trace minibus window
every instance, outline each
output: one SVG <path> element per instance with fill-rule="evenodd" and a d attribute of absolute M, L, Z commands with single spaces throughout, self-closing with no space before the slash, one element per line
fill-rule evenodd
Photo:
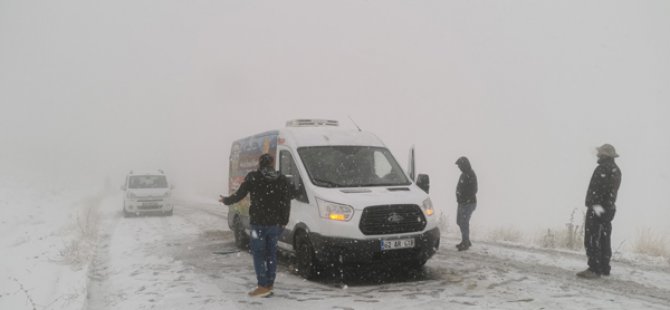
<path fill-rule="evenodd" d="M 286 151 L 281 151 L 280 154 L 280 173 L 287 176 L 295 174 L 294 173 L 294 167 L 292 158 L 290 153 Z"/>
<path fill-rule="evenodd" d="M 391 173 L 392 168 L 391 165 L 386 158 L 383 153 L 377 150 L 375 151 L 374 152 L 374 162 L 375 174 L 380 178 L 382 178 L 388 174 Z"/>
<path fill-rule="evenodd" d="M 295 163 L 290 152 L 283 150 L 280 151 L 279 170 L 281 174 L 292 177 L 292 181 L 293 185 L 299 186 L 299 193 L 295 199 L 302 202 L 308 203 L 308 199 L 306 194 L 306 190 L 301 180 L 299 172 L 296 167 Z"/>

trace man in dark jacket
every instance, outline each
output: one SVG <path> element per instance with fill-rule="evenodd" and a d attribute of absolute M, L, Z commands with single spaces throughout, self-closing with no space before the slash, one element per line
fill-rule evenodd
<path fill-rule="evenodd" d="M 456 190 L 456 196 L 458 204 L 457 217 L 457 223 L 460 228 L 462 236 L 462 241 L 456 246 L 459 251 L 467 250 L 471 245 L 469 237 L 469 222 L 472 214 L 476 207 L 477 203 L 476 195 L 478 190 L 478 186 L 476 174 L 472 168 L 468 158 L 463 156 L 458 159 L 456 163 L 462 172 L 460 176 Z"/>
<path fill-rule="evenodd" d="M 605 144 L 597 148 L 598 165 L 594 171 L 587 191 L 585 203 L 587 209 L 585 221 L 585 239 L 584 243 L 588 260 L 588 269 L 578 273 L 578 277 L 591 279 L 610 274 L 611 242 L 612 227 L 611 222 L 615 215 L 617 194 L 621 181 L 622 174 L 614 159 L 619 156 L 612 145 Z"/>
<path fill-rule="evenodd" d="M 277 244 L 284 227 L 288 222 L 290 210 L 290 202 L 292 195 L 290 183 L 286 177 L 278 173 L 274 168 L 274 158 L 268 154 L 263 154 L 259 159 L 259 169 L 248 173 L 243 182 L 235 193 L 228 197 L 221 197 L 220 201 L 226 205 L 231 205 L 240 201 L 249 193 L 251 194 L 249 211 L 251 230 L 251 237 L 250 246 L 253 254 L 254 266 L 257 277 L 257 288 L 248 294 L 253 297 L 264 297 L 271 294 L 276 275 L 277 263 Z"/>

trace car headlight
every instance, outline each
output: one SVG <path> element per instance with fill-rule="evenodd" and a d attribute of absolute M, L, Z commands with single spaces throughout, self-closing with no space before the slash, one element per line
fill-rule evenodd
<path fill-rule="evenodd" d="M 138 196 L 132 192 L 128 192 L 127 197 L 133 199 L 139 198 L 138 197 Z"/>
<path fill-rule="evenodd" d="M 424 212 L 427 216 L 430 216 L 434 214 L 434 210 L 432 202 L 430 198 L 428 198 L 424 200 L 422 204 L 422 208 Z"/>
<path fill-rule="evenodd" d="M 349 221 L 353 217 L 354 211 L 353 207 L 347 205 L 335 203 L 316 198 L 317 203 L 319 211 L 321 217 L 336 221 Z"/>

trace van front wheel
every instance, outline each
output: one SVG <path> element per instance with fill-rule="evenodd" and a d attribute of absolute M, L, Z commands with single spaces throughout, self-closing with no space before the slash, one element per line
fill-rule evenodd
<path fill-rule="evenodd" d="M 317 265 L 316 261 L 313 247 L 309 239 L 305 233 L 300 233 L 296 238 L 296 257 L 298 273 L 305 279 L 312 279 L 316 277 L 318 273 L 317 270 Z"/>
<path fill-rule="evenodd" d="M 427 259 L 419 258 L 420 259 L 413 260 L 406 263 L 405 266 L 409 267 L 410 268 L 419 270 L 423 268 L 427 261 Z"/>

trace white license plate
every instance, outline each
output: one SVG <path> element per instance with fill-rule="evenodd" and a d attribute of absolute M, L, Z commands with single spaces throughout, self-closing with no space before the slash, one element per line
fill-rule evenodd
<path fill-rule="evenodd" d="M 381 250 L 390 250 L 399 249 L 412 248 L 415 246 L 415 242 L 414 238 L 409 238 L 407 239 L 401 239 L 385 240 L 381 240 Z"/>

